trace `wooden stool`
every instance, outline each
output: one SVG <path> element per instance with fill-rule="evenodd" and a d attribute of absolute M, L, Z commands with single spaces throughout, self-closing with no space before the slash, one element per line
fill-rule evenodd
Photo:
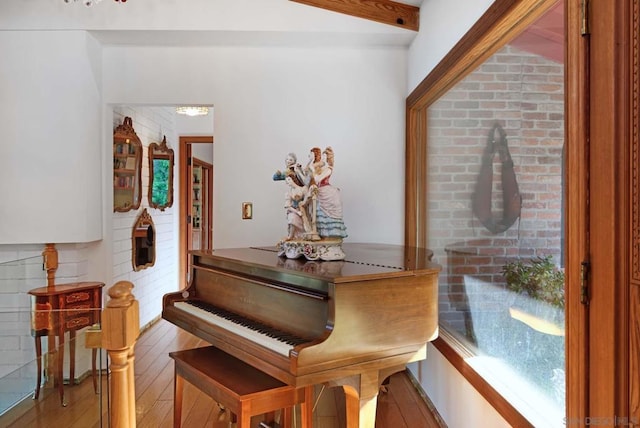
<path fill-rule="evenodd" d="M 249 428 L 252 416 L 283 409 L 282 426 L 286 428 L 291 427 L 292 409 L 296 404 L 301 403 L 301 428 L 312 428 L 312 403 L 313 386 L 296 388 L 280 381 L 228 354 L 212 346 L 169 353 L 169 356 L 175 360 L 174 407 L 174 427 L 181 427 L 183 380 L 186 380 L 229 410 L 237 417 L 237 428 Z"/>

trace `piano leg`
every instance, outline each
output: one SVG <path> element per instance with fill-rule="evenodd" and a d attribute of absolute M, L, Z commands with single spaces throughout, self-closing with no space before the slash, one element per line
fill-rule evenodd
<path fill-rule="evenodd" d="M 377 403 L 377 393 L 372 397 L 361 397 L 355 389 L 348 385 L 343 385 L 343 389 L 345 393 L 346 401 L 346 412 L 347 428 L 374 428 L 375 422 Z"/>
<path fill-rule="evenodd" d="M 378 392 L 383 381 L 392 374 L 404 370 L 407 366 L 403 365 L 386 368 L 379 370 L 373 370 L 367 371 L 357 376 L 343 379 L 338 382 L 342 387 L 344 391 L 346 399 L 346 422 L 347 428 L 374 428 L 375 426 Z"/>

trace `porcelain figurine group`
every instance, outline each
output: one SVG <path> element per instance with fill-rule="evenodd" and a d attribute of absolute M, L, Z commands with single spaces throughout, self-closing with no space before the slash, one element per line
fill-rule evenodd
<path fill-rule="evenodd" d="M 306 166 L 297 163 L 297 157 L 293 152 L 287 155 L 285 161 L 285 169 L 276 171 L 273 180 L 284 180 L 287 185 L 284 207 L 287 221 L 287 236 L 277 243 L 279 255 L 289 258 L 296 258 L 303 256 L 310 260 L 342 260 L 345 256 L 341 246 L 342 241 L 347 235 L 342 216 L 342 206 L 340 189 L 330 184 L 329 180 L 334 169 L 334 152 L 330 146 L 323 151 L 316 146 L 310 150 Z"/>

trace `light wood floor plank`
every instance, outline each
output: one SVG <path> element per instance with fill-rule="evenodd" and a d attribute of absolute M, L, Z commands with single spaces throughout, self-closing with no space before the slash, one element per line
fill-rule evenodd
<path fill-rule="evenodd" d="M 210 426 L 224 428 L 227 423 L 227 419 L 224 413 L 219 418 L 220 410 L 216 403 L 209 397 L 201 393 L 191 385 L 188 386 L 191 391 L 190 400 L 192 404 L 189 408 L 188 414 L 184 409 L 188 405 L 187 396 L 184 397 L 183 410 L 183 427 L 201 427 Z M 185 382 L 185 389 L 187 388 L 187 382 Z"/>
<path fill-rule="evenodd" d="M 173 360 L 168 356 L 169 352 L 203 346 L 207 343 L 185 331 L 163 320 L 159 320 L 141 334 L 135 349 L 135 367 L 137 424 L 138 428 L 171 428 L 173 424 Z M 60 407 L 57 389 L 42 388 L 40 400 L 27 399 L 0 417 L 0 427 L 5 428 L 102 428 L 107 426 L 106 404 L 103 405 L 103 415 L 100 419 L 100 396 L 94 395 L 91 377 L 87 376 L 79 385 L 65 387 L 65 393 L 68 403 L 67 407 Z M 405 373 L 399 373 L 391 377 L 387 392 L 379 397 L 376 428 L 439 428 L 427 405 L 417 392 Z M 228 428 L 228 415 L 220 412 L 216 403 L 186 381 L 183 402 L 183 426 L 190 428 L 210 427 Z M 314 413 L 314 428 L 344 428 L 344 395 L 340 388 L 325 388 L 318 400 Z M 103 376 L 102 400 L 106 402 L 106 377 Z M 252 427 L 257 427 L 259 418 L 253 418 Z M 316 396 L 323 387 L 317 386 Z"/>
<path fill-rule="evenodd" d="M 424 400 L 417 394 L 416 390 L 408 376 L 392 377 L 390 386 L 393 397 L 398 404 L 400 412 L 409 426 L 414 421 L 419 421 L 412 426 L 416 428 L 427 428 L 437 426 L 437 422 Z"/>
<path fill-rule="evenodd" d="M 149 412 L 143 415 L 137 423 L 137 428 L 157 428 L 161 424 L 163 420 L 171 419 L 173 410 L 173 403 L 165 401 L 156 401 L 153 405 Z"/>

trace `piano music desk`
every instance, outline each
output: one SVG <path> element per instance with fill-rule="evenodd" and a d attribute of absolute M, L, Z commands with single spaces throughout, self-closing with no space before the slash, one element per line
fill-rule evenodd
<path fill-rule="evenodd" d="M 311 428 L 313 386 L 297 388 L 286 384 L 212 346 L 169 353 L 175 362 L 174 405 L 174 428 L 181 427 L 183 380 L 186 380 L 237 416 L 237 428 L 250 428 L 251 416 L 259 415 L 283 408 L 283 417 L 282 426 L 286 428 L 291 426 L 292 407 L 300 403 L 301 407 L 302 428 Z"/>
<path fill-rule="evenodd" d="M 68 331 L 70 335 L 69 347 L 70 351 L 70 376 L 69 384 L 73 385 L 75 374 L 75 344 L 76 331 L 100 322 L 102 302 L 102 288 L 105 283 L 97 282 L 79 282 L 75 283 L 61 284 L 33 289 L 29 291 L 33 301 L 32 335 L 35 339 L 35 343 L 38 375 L 33 399 L 38 399 L 41 384 L 42 362 L 42 351 L 41 340 L 43 336 L 49 337 L 49 354 L 55 351 L 55 337 L 58 336 L 58 342 L 54 384 L 58 386 L 61 404 L 65 407 L 63 385 L 63 368 L 65 335 Z M 94 387 L 97 391 L 96 374 L 96 348 L 92 352 L 92 374 Z"/>

